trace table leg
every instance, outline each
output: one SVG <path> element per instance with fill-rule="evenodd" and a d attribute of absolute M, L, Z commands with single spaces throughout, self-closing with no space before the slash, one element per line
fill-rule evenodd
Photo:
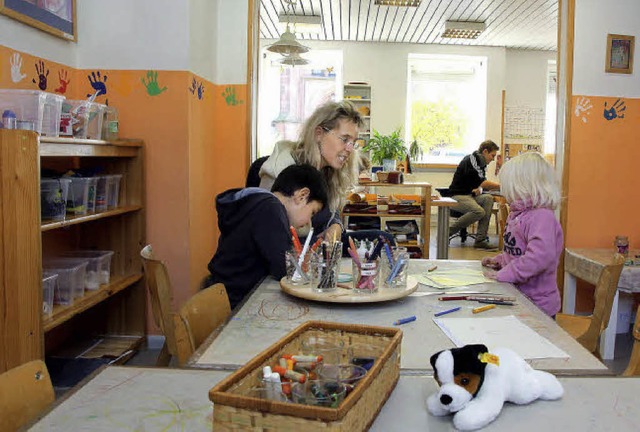
<path fill-rule="evenodd" d="M 448 259 L 449 237 L 448 239 L 449 227 L 449 222 L 450 214 L 449 207 L 445 206 L 438 206 L 438 211 L 437 244 L 436 257 L 438 259 Z"/>
<path fill-rule="evenodd" d="M 600 352 L 603 359 L 610 360 L 614 358 L 615 352 L 615 344 L 617 329 L 618 310 L 619 298 L 619 290 L 616 290 L 611 310 L 611 314 L 608 325 L 600 339 Z"/>
<path fill-rule="evenodd" d="M 564 280 L 563 301 L 563 305 L 562 312 L 566 314 L 575 314 L 576 292 L 576 278 L 571 274 L 565 271 Z"/>

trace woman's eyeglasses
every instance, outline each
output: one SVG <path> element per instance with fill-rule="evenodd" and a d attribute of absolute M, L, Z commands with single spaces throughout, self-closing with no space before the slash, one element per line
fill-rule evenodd
<path fill-rule="evenodd" d="M 326 127 L 322 127 L 323 130 L 329 133 L 331 133 L 335 136 L 341 141 L 342 141 L 346 148 L 347 148 L 351 147 L 354 151 L 358 149 L 360 145 L 354 140 L 349 140 L 349 138 L 344 136 L 339 135 L 333 130 Z"/>

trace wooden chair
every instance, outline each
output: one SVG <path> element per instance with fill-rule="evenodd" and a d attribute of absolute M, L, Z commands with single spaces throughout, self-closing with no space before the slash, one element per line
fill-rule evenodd
<path fill-rule="evenodd" d="M 0 375 L 0 431 L 14 431 L 35 419 L 49 405 L 54 401 L 55 397 L 53 386 L 45 363 L 41 360 L 35 360 L 9 370 Z"/>
<path fill-rule="evenodd" d="M 633 329 L 634 344 L 633 345 L 632 351 L 627 369 L 624 371 L 623 376 L 640 376 L 640 308 L 639 306 L 636 316 L 635 323 Z"/>
<path fill-rule="evenodd" d="M 618 282 L 624 263 L 624 256 L 616 254 L 613 260 L 613 264 L 605 266 L 601 272 L 596 285 L 594 294 L 595 304 L 593 312 L 591 316 L 583 316 L 563 314 L 556 314 L 556 322 L 588 350 L 596 355 L 600 356 L 598 344 L 600 336 L 608 326 L 613 302 L 617 289 Z M 580 278 L 579 273 L 574 276 Z"/>
<path fill-rule="evenodd" d="M 175 320 L 178 357 L 180 365 L 184 364 L 195 351 L 217 327 L 224 323 L 229 316 L 231 311 L 229 300 L 223 284 L 218 283 L 194 294 L 181 308 Z"/>
<path fill-rule="evenodd" d="M 144 267 L 146 283 L 150 297 L 154 322 L 162 331 L 165 337 L 165 341 L 157 360 L 157 366 L 168 366 L 172 356 L 177 356 L 177 349 L 175 337 L 174 319 L 172 309 L 172 288 L 167 269 L 164 263 L 156 258 L 152 249 L 151 245 L 146 245 L 140 253 Z"/>

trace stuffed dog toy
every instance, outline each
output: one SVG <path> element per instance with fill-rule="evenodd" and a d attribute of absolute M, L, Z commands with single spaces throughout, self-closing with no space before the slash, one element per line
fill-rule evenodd
<path fill-rule="evenodd" d="M 440 385 L 439 392 L 428 397 L 427 406 L 430 413 L 436 416 L 453 415 L 454 426 L 459 430 L 473 430 L 481 428 L 492 422 L 499 414 L 505 402 L 520 404 L 527 404 L 537 399 L 554 400 L 562 397 L 563 389 L 556 377 L 546 372 L 535 370 L 513 351 L 505 348 L 498 348 L 490 353 L 485 345 L 477 344 L 438 352 L 431 357 L 430 362 L 434 370 L 434 377 Z"/>

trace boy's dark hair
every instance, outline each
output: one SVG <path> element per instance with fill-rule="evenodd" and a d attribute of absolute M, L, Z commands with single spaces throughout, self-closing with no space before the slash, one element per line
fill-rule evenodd
<path fill-rule="evenodd" d="M 499 147 L 496 143 L 491 140 L 484 140 L 480 145 L 478 150 L 481 154 L 484 150 L 486 150 L 490 153 L 494 151 L 498 151 Z"/>
<path fill-rule="evenodd" d="M 324 208 L 328 202 L 327 191 L 328 187 L 323 175 L 320 171 L 308 164 L 301 164 L 299 165 L 292 165 L 284 169 L 276 178 L 271 190 L 273 192 L 279 192 L 286 196 L 293 196 L 296 191 L 306 187 L 310 190 L 308 202 L 315 201 L 319 201 Z"/>

